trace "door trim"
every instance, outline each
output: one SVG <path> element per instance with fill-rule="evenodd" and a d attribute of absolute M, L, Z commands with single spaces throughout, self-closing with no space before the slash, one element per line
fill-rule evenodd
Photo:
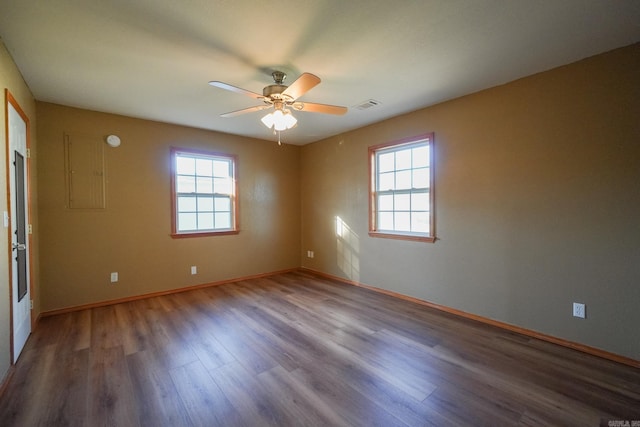
<path fill-rule="evenodd" d="M 26 143 L 27 153 L 29 153 L 31 148 L 31 131 L 29 118 L 11 93 L 8 88 L 5 88 L 5 129 L 6 181 L 7 211 L 11 213 L 12 199 L 10 174 L 12 173 L 11 168 L 11 151 L 9 141 L 9 105 L 11 105 L 23 120 L 26 126 Z M 15 364 L 14 345 L 13 296 L 14 296 L 12 279 L 13 275 L 12 248 L 12 240 L 10 237 L 7 244 L 8 248 L 8 270 L 10 282 L 9 287 L 10 323 L 10 337 L 11 363 Z M 30 232 L 27 233 L 28 246 L 29 282 L 29 288 L 30 300 L 34 300 L 33 249 L 33 234 Z M 32 224 L 31 199 L 31 160 L 29 154 L 26 157 L 26 170 L 27 202 L 26 213 L 29 220 L 28 227 Z M 30 316 L 31 330 L 34 331 L 36 318 L 34 315 L 34 310 L 30 309 Z M 10 236 L 12 225 L 12 219 L 10 216 L 8 231 Z"/>

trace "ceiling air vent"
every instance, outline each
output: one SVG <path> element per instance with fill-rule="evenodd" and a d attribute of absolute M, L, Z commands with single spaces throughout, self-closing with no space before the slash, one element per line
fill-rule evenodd
<path fill-rule="evenodd" d="M 364 110 L 368 109 L 372 107 L 375 107 L 381 104 L 380 102 L 372 99 L 362 102 L 354 107 L 360 110 Z"/>

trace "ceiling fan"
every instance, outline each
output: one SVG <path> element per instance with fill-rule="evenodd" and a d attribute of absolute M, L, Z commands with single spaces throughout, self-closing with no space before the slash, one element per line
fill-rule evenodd
<path fill-rule="evenodd" d="M 279 132 L 293 127 L 298 122 L 289 110 L 339 115 L 347 113 L 347 107 L 297 101 L 296 100 L 321 82 L 320 78 L 310 73 L 304 73 L 289 86 L 283 84 L 287 74 L 280 71 L 273 71 L 272 76 L 275 83 L 264 87 L 262 95 L 219 81 L 210 81 L 209 85 L 238 93 L 263 101 L 264 104 L 222 114 L 221 117 L 232 117 L 243 114 L 268 109 L 273 107 L 274 111 L 262 118 L 262 122 L 269 128 Z"/>

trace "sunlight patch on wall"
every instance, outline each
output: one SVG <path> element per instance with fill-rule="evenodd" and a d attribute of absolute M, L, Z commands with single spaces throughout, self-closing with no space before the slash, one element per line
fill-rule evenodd
<path fill-rule="evenodd" d="M 335 218 L 336 241 L 337 247 L 337 262 L 338 266 L 346 275 L 350 279 L 354 281 L 359 281 L 360 276 L 359 275 L 359 237 L 338 215 Z"/>

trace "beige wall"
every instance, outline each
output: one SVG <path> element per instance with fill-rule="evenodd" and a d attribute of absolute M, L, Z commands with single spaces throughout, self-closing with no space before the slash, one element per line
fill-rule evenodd
<path fill-rule="evenodd" d="M 34 195 L 37 190 L 35 179 L 35 165 L 37 156 L 36 143 L 36 127 L 35 100 L 5 46 L 0 39 L 0 87 L 2 101 L 0 107 L 0 217 L 4 211 L 8 211 L 7 196 L 7 168 L 6 113 L 6 101 L 4 93 L 6 87 L 11 93 L 30 120 L 30 131 L 32 155 L 31 164 L 31 190 Z M 0 383 L 9 369 L 11 356 L 10 337 L 11 332 L 10 307 L 9 246 L 9 229 L 0 226 Z M 35 299 L 34 304 L 36 315 L 39 308 L 37 275 L 38 271 L 37 256 L 33 256 L 32 261 L 33 282 Z M 32 209 L 31 222 L 36 230 L 37 226 L 37 201 L 34 196 L 31 204 Z M 33 238 L 31 250 L 37 255 L 37 239 Z"/>
<path fill-rule="evenodd" d="M 640 360 L 640 117 L 640 44 L 634 45 L 523 79 L 302 147 L 301 161 L 302 211 L 302 251 L 315 250 L 314 259 L 302 257 L 303 266 L 602 349 Z M 437 243 L 429 244 L 368 237 L 368 195 L 367 146 L 433 131 L 435 135 Z M 572 318 L 571 309 L 573 301 L 587 303 L 587 320 Z M 346 232 L 337 237 L 335 230 L 336 217 L 343 222 Z"/>
<path fill-rule="evenodd" d="M 40 162 L 38 172 L 41 227 L 41 266 L 42 310 L 46 311 L 133 296 L 298 267 L 300 246 L 299 147 L 283 145 L 190 128 L 77 109 L 39 102 L 37 106 Z M 234 154 L 238 156 L 240 231 L 239 235 L 175 239 L 170 238 L 171 226 L 169 156 L 171 146 Z M 97 211 L 68 209 L 65 205 L 65 177 L 63 136 L 66 132 L 73 140 L 100 139 L 111 133 L 121 136 L 122 144 L 117 148 L 105 147 L 107 209 Z M 119 283 L 110 284 L 110 272 L 119 272 Z M 190 275 L 191 265 L 197 266 L 198 275 Z"/>

